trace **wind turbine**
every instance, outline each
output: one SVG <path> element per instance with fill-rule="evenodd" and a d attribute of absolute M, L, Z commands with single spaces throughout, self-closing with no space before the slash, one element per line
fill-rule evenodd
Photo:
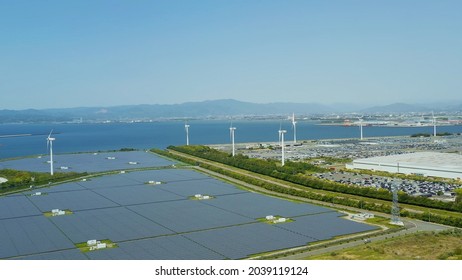
<path fill-rule="evenodd" d="M 234 136 L 236 128 L 237 127 L 233 127 L 231 123 L 230 129 L 229 127 L 230 131 L 230 133 L 232 144 L 232 155 L 234 158 L 235 154 L 235 145 Z"/>
<path fill-rule="evenodd" d="M 189 129 L 190 125 L 186 123 L 185 123 L 186 139 L 186 145 L 189 145 Z"/>
<path fill-rule="evenodd" d="M 288 132 L 285 130 L 280 129 L 279 131 L 279 135 L 281 143 L 281 150 L 282 154 L 281 165 L 283 166 L 285 165 L 284 144 L 284 134 Z"/>
<path fill-rule="evenodd" d="M 293 143 L 296 144 L 296 124 L 297 122 L 295 120 L 295 116 L 293 112 L 292 119 L 292 123 L 294 135 L 293 139 Z"/>
<path fill-rule="evenodd" d="M 359 122 L 360 128 L 360 140 L 363 140 L 363 120 L 361 116 L 359 119 L 358 117 L 358 119 L 360 123 Z"/>
<path fill-rule="evenodd" d="M 432 110 L 432 114 L 433 130 L 433 136 L 436 137 L 436 119 Z"/>
<path fill-rule="evenodd" d="M 51 137 L 53 130 L 51 130 L 50 133 L 46 139 L 47 141 L 47 150 L 49 147 L 50 157 L 50 175 L 54 175 L 53 164 L 53 153 L 52 144 L 55 139 L 56 141 L 56 138 Z"/>

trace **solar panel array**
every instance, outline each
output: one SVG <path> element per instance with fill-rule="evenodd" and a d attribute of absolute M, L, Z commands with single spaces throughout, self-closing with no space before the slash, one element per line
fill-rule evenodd
<path fill-rule="evenodd" d="M 327 208 L 303 203 L 295 203 L 289 201 L 261 195 L 254 193 L 247 192 L 234 195 L 224 196 L 214 200 L 204 201 L 204 203 L 235 213 L 254 219 L 264 217 L 268 215 L 277 215 L 285 217 L 289 217 L 310 214 L 327 212 L 331 212 L 334 210 Z"/>
<path fill-rule="evenodd" d="M 102 196 L 103 196 L 120 205 L 128 205 L 141 204 L 155 202 L 169 201 L 183 199 L 183 197 L 161 189 L 146 185 L 137 185 L 135 186 L 130 186 L 115 188 L 107 188 L 96 190 L 94 191 Z"/>
<path fill-rule="evenodd" d="M 28 216 L 41 215 L 42 213 L 26 196 L 22 196 L 14 195 L 16 196 L 4 197 L 0 197 L 0 219 L 20 217 Z"/>
<path fill-rule="evenodd" d="M 151 153 L 139 151 L 134 151 L 130 152 L 115 152 L 93 153 L 71 154 L 59 154 L 53 156 L 55 171 L 64 172 L 98 172 L 148 167 L 169 166 L 175 164 L 174 162 L 157 156 Z M 28 158 L 4 161 L 0 162 L 0 169 L 10 169 L 43 172 L 49 172 L 51 166 L 47 162 L 50 156 L 39 156 L 41 157 Z M 137 164 L 129 164 L 131 162 Z M 61 169 L 63 167 L 68 169 Z"/>
<path fill-rule="evenodd" d="M 303 236 L 274 226 L 274 225 L 263 223 L 254 223 L 245 225 L 216 229 L 207 231 L 197 232 L 186 234 L 184 236 L 215 251 L 223 254 L 230 259 L 237 259 L 244 258 L 250 255 L 259 253 L 269 251 L 306 245 L 307 243 L 316 241 L 315 239 Z"/>
<path fill-rule="evenodd" d="M 146 204 L 133 206 L 129 206 L 128 208 L 141 215 L 159 223 L 172 230 L 178 233 L 201 230 L 219 227 L 229 226 L 239 224 L 255 222 L 254 220 L 217 208 L 204 204 L 197 200 L 180 200 L 180 201 Z"/>
<path fill-rule="evenodd" d="M 149 237 L 153 237 L 173 233 L 164 227 L 149 220 L 123 207 L 109 208 L 75 212 L 73 215 L 53 217 L 53 222 L 72 242 L 77 243 L 85 242 L 88 240 L 94 240 L 109 239 L 115 242 L 126 240 L 131 240 Z"/>
<path fill-rule="evenodd" d="M 337 212 L 333 212 L 331 213 L 325 213 L 322 215 L 311 215 L 294 218 L 296 222 L 278 224 L 277 227 L 279 227 L 301 235 L 313 238 L 317 240 L 323 240 L 330 239 L 336 236 L 352 234 L 352 233 L 373 230 L 375 227 L 362 223 L 353 222 L 345 219 L 339 218 L 342 215 Z"/>
<path fill-rule="evenodd" d="M 6 219 L 0 220 L 0 258 L 4 258 L 52 251 L 75 248 L 74 244 L 48 219 L 43 216 L 33 216 L 29 217 L 25 217 L 12 219 Z"/>
<path fill-rule="evenodd" d="M 43 212 L 51 211 L 53 209 L 69 209 L 73 211 L 78 210 L 112 207 L 118 206 L 117 204 L 102 196 L 96 193 L 89 190 L 83 190 L 81 191 L 57 192 L 48 193 L 47 195 L 39 196 L 32 196 L 28 197 L 32 203 L 33 203 Z"/>
<path fill-rule="evenodd" d="M 225 259 L 225 257 L 207 248 L 180 235 L 175 235 L 156 238 L 131 241 L 118 243 L 118 248 L 107 250 L 100 250 L 87 253 L 87 256 L 91 259 L 144 259 L 148 260 L 161 259 L 178 259 L 182 260 L 201 259 Z"/>
<path fill-rule="evenodd" d="M 340 235 L 376 229 L 370 226 L 342 219 L 338 212 L 328 208 L 302 203 L 298 203 L 248 192 L 227 183 L 188 169 L 166 169 L 132 172 L 91 178 L 86 181 L 78 181 L 41 189 L 46 195 L 30 197 L 31 192 L 0 198 L 0 258 L 39 259 L 235 259 L 244 258 L 252 254 L 299 246 Z M 109 239 L 117 244 L 117 248 L 84 252 L 76 249 L 75 244 L 93 239 Z M 257 219 L 269 215 L 276 215 L 293 218 L 294 222 L 279 224 L 260 223 Z M 42 213 L 56 208 L 72 210 L 73 214 L 46 218 Z M 195 194 L 212 195 L 211 200 L 193 200 L 189 198 Z M 149 181 L 161 181 L 160 185 L 145 183 Z"/>
<path fill-rule="evenodd" d="M 85 260 L 89 258 L 78 249 L 70 249 L 68 250 L 55 251 L 53 252 L 47 253 L 43 253 L 31 255 L 20 257 L 17 259 L 34 260 Z"/>

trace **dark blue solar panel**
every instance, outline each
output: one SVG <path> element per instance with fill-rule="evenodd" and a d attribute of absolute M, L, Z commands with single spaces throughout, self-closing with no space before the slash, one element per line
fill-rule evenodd
<path fill-rule="evenodd" d="M 350 221 L 338 217 L 339 213 L 328 208 L 302 203 L 298 203 L 244 191 L 229 184 L 189 169 L 161 169 L 104 176 L 26 192 L 31 193 L 36 191 L 47 192 L 42 196 L 26 196 L 22 194 L 0 197 L 0 258 L 55 259 L 78 259 L 87 257 L 93 259 L 240 259 L 252 254 L 299 246 L 318 240 L 329 239 L 336 236 L 375 229 L 371 226 Z M 115 168 L 125 161 L 145 161 L 155 165 L 158 157 L 143 152 L 133 153 L 113 153 L 117 160 L 107 160 L 104 154 L 63 155 L 60 160 L 73 159 L 75 166 L 81 164 L 90 167 L 94 164 L 104 166 L 99 168 Z M 85 242 L 91 239 L 109 239 L 119 244 L 118 248 L 96 251 L 84 254 L 74 248 L 73 243 Z M 294 218 L 294 222 L 273 225 L 257 222 L 256 218 L 274 215 Z M 74 214 L 47 218 L 40 213 L 57 208 L 73 210 Z M 189 200 L 196 194 L 210 195 L 216 198 L 209 200 Z M 160 185 L 149 185 L 144 183 L 151 180 L 164 182 Z M 44 161 L 44 158 L 31 160 Z M 95 159 L 91 164 L 86 161 Z M 166 164 L 162 160 L 156 163 Z"/>
<path fill-rule="evenodd" d="M 211 178 L 203 174 L 192 170 L 186 169 L 162 169 L 158 170 L 152 170 L 136 172 L 127 172 L 125 175 L 140 183 L 143 183 L 151 180 L 165 182 L 169 183 L 172 182 L 182 182 L 192 180 L 210 179 Z"/>
<path fill-rule="evenodd" d="M 12 219 L 0 220 L 0 258 L 4 258 L 38 253 L 49 252 L 58 250 L 75 248 L 74 244 L 57 228 L 44 216 L 35 216 L 33 217 L 29 217 Z"/>
<path fill-rule="evenodd" d="M 169 236 L 145 239 L 118 243 L 119 248 L 94 251 L 86 253 L 89 258 L 94 259 L 124 259 L 147 260 L 201 260 L 224 259 L 225 257 L 181 236 L 177 235 L 175 236 Z"/>
<path fill-rule="evenodd" d="M 153 154 L 140 151 L 136 151 L 132 152 L 96 153 L 96 155 L 92 153 L 72 154 L 54 155 L 54 167 L 57 172 L 68 172 L 72 171 L 77 172 L 97 172 L 113 170 L 118 170 L 138 168 L 148 167 L 167 166 L 174 164 L 174 162 L 165 159 Z M 4 169 L 8 168 L 11 169 L 44 172 L 49 172 L 50 167 L 48 161 L 50 156 L 42 156 L 44 157 L 27 158 L 0 162 L 0 168 Z M 136 162 L 139 164 L 133 165 L 129 164 L 129 162 Z M 108 159 L 108 157 L 113 157 L 116 159 Z M 67 167 L 68 169 L 61 169 L 61 167 Z"/>
<path fill-rule="evenodd" d="M 110 188 L 123 187 L 128 186 L 139 185 L 140 183 L 127 176 L 127 174 L 122 174 L 118 173 L 120 174 L 116 174 L 108 176 L 102 176 L 94 177 L 90 178 L 85 181 L 79 181 L 78 184 L 82 187 L 86 189 L 95 189 Z"/>
<path fill-rule="evenodd" d="M 245 223 L 254 222 L 254 220 L 207 205 L 204 204 L 196 200 L 182 200 L 180 201 L 164 202 L 132 206 L 128 206 L 128 208 L 176 232 L 185 232 L 195 230 L 205 229 Z"/>
<path fill-rule="evenodd" d="M 43 253 L 25 256 L 17 259 L 32 260 L 84 260 L 89 259 L 78 249 L 71 249 L 67 250 L 59 251 L 48 253 Z"/>
<path fill-rule="evenodd" d="M 78 211 L 71 215 L 53 217 L 53 221 L 59 229 L 63 232 L 75 243 L 84 242 L 95 239 L 99 240 L 104 239 L 109 239 L 115 242 L 163 235 L 172 233 L 173 232 L 133 212 L 123 207 L 110 208 L 82 211 Z"/>
<path fill-rule="evenodd" d="M 23 193 L 27 195 L 34 194 L 37 192 L 48 193 L 59 192 L 76 191 L 81 190 L 85 190 L 85 188 L 84 188 L 77 183 L 75 182 L 70 182 L 72 183 L 67 183 L 51 186 L 53 187 L 39 188 L 35 188 Z"/>
<path fill-rule="evenodd" d="M 36 196 L 30 197 L 31 201 L 43 212 L 51 211 L 53 209 L 62 209 L 60 210 L 68 209 L 72 211 L 88 209 L 104 208 L 118 206 L 114 203 L 100 195 L 88 190 L 83 191 L 61 192 L 49 193 L 43 196 Z"/>
<path fill-rule="evenodd" d="M 21 196 L 0 197 L 0 219 L 19 217 L 28 216 L 39 215 L 43 214 L 34 206 L 34 204 L 29 201 L 28 197 L 23 195 L 19 195 Z"/>
<path fill-rule="evenodd" d="M 162 190 L 158 188 L 154 185 L 149 185 L 143 184 L 143 185 L 123 187 L 113 188 L 105 188 L 96 190 L 94 191 L 112 201 L 121 205 L 129 205 L 145 203 L 167 201 L 183 199 L 181 196 L 168 192 Z"/>
<path fill-rule="evenodd" d="M 328 213 L 304 216 L 302 217 L 296 217 L 294 222 L 278 224 L 277 227 L 283 228 L 310 237 L 321 240 L 330 239 L 336 236 L 349 234 L 377 229 L 377 227 L 344 219 L 339 216 L 338 212 L 334 212 L 332 213 Z"/>
<path fill-rule="evenodd" d="M 221 195 L 240 193 L 247 192 L 231 185 L 214 179 L 208 178 L 210 179 L 205 179 L 185 181 L 178 181 L 160 185 L 159 188 L 182 196 L 186 198 L 198 194 L 214 196 Z"/>
<path fill-rule="evenodd" d="M 246 192 L 240 194 L 221 196 L 216 199 L 203 201 L 203 203 L 209 204 L 228 211 L 249 217 L 254 219 L 264 217 L 268 215 L 277 215 L 285 217 L 290 217 L 315 213 L 329 212 L 334 210 L 327 208 L 304 203 L 296 203 L 281 199 L 262 195 L 260 194 Z"/>
<path fill-rule="evenodd" d="M 304 236 L 264 223 L 257 223 L 255 224 L 243 225 L 184 234 L 185 237 L 194 241 L 202 245 L 231 259 L 241 259 L 253 254 L 306 245 L 307 243 L 314 242 L 314 239 Z"/>

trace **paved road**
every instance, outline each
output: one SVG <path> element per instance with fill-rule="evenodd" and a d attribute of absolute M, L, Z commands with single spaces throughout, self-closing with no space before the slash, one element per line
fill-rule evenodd
<path fill-rule="evenodd" d="M 207 169 L 195 166 L 193 168 L 200 171 L 242 186 L 251 190 L 258 192 L 285 198 L 302 201 L 315 204 L 356 212 L 361 211 L 361 209 L 314 200 L 294 196 L 271 191 L 265 189 L 239 180 Z M 374 242 L 421 231 L 439 231 L 454 228 L 451 227 L 419 220 L 413 220 L 405 218 L 401 218 L 407 228 L 401 231 L 390 233 L 370 238 L 371 242 Z M 257 175 L 250 174 L 247 172 L 238 170 L 238 169 L 214 162 L 206 160 L 185 154 L 170 150 L 171 153 L 197 161 L 206 163 L 214 166 L 220 168 L 267 182 L 288 188 L 294 188 L 283 183 L 274 180 L 262 178 Z M 303 253 L 281 258 L 282 259 L 297 259 L 331 252 L 360 245 L 364 244 L 364 240 L 358 240 L 347 243 L 329 246 L 326 248 L 322 248 Z M 381 212 L 367 211 L 370 213 L 384 217 L 391 218 L 391 215 Z M 289 252 L 299 250 L 297 249 L 288 249 L 283 252 Z"/>

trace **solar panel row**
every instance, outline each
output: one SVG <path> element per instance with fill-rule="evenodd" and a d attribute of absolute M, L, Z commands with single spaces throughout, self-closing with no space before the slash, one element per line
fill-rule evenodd
<path fill-rule="evenodd" d="M 323 240 L 330 239 L 336 236 L 352 234 L 353 233 L 367 231 L 375 229 L 375 227 L 366 224 L 350 221 L 345 219 L 339 218 L 338 212 L 334 212 L 330 213 L 325 213 L 321 215 L 311 215 L 295 218 L 295 222 L 279 224 L 276 226 L 305 236 L 307 236 L 319 240 Z"/>
<path fill-rule="evenodd" d="M 97 240 L 108 239 L 115 242 L 144 238 L 168 234 L 172 234 L 173 232 L 123 207 L 115 207 L 113 208 L 99 209 L 75 212 L 73 215 L 52 217 L 53 223 L 75 243 L 80 243 L 95 239 Z"/>
<path fill-rule="evenodd" d="M 88 252 L 87 255 L 90 259 L 134 259 L 138 260 L 143 259 L 152 260 L 171 259 L 175 260 L 206 259 L 225 259 L 225 257 L 202 246 L 180 235 L 170 236 L 139 240 L 119 243 L 117 248 L 109 250 Z"/>
<path fill-rule="evenodd" d="M 204 204 L 197 200 L 181 200 L 176 201 L 129 206 L 127 208 L 141 215 L 166 227 L 177 233 L 193 231 L 240 224 L 254 222 L 256 220 L 251 219 L 217 208 Z"/>
<path fill-rule="evenodd" d="M 265 252 L 304 245 L 317 240 L 307 237 L 264 223 L 251 224 L 211 230 L 184 234 L 185 237 L 223 255 L 230 259 L 237 259 L 244 258 L 250 255 Z"/>
<path fill-rule="evenodd" d="M 33 203 L 32 204 L 26 196 L 13 196 L 9 197 L 0 197 L 0 220 L 3 219 L 28 216 L 40 215 L 42 214 Z"/>
<path fill-rule="evenodd" d="M 232 259 L 243 258 L 251 254 L 298 246 L 339 235 L 374 229 L 370 226 L 349 221 L 339 218 L 339 213 L 327 208 L 308 204 L 297 203 L 244 191 L 234 186 L 191 170 L 174 168 L 136 172 L 98 177 L 85 181 L 64 184 L 40 190 L 48 194 L 41 196 L 18 195 L 0 198 L 0 258 L 47 259 Z M 110 239 L 118 244 L 118 248 L 82 253 L 76 249 L 74 243 L 84 242 L 91 239 Z M 267 215 L 279 215 L 285 217 L 296 217 L 294 222 L 275 225 L 259 223 L 256 219 Z M 41 214 L 55 208 L 72 210 L 74 214 L 47 218 Z M 199 193 L 216 197 L 210 200 L 191 200 L 187 198 Z M 149 185 L 144 183 L 153 180 L 165 183 L 160 185 Z"/>
<path fill-rule="evenodd" d="M 128 169 L 147 167 L 169 166 L 175 163 L 150 153 L 139 151 L 131 152 L 118 152 L 96 153 L 68 154 L 54 155 L 54 167 L 56 171 L 65 172 L 97 172 Z M 0 162 L 0 169 L 11 169 L 41 172 L 49 172 L 49 156 L 28 158 L 5 161 Z"/>
<path fill-rule="evenodd" d="M 21 218 L 0 220 L 0 258 L 4 258 L 38 253 L 58 250 L 75 248 L 74 244 L 55 226 L 45 216 L 34 216 Z"/>

